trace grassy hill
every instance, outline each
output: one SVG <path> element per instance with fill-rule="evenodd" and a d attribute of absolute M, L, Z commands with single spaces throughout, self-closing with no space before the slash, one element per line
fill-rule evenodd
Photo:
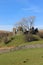
<path fill-rule="evenodd" d="M 18 50 L 10 52 L 1 54 L 0 52 L 0 65 L 43 65 L 43 48 L 33 48 L 35 49 L 32 48 L 30 49 L 23 49 L 16 51 Z M 26 45 L 30 44 L 28 45 L 33 44 L 43 44 L 43 38 L 41 38 L 37 36 L 35 37 L 38 37 L 39 40 L 38 41 L 26 42 L 25 39 L 25 35 L 21 34 L 23 35 L 15 35 L 12 40 L 12 38 L 11 37 L 11 41 L 6 44 L 4 42 L 0 42 L 0 47 L 7 47 L 14 46 L 15 47 L 20 45 L 21 46 Z"/>
<path fill-rule="evenodd" d="M 8 32 L 8 31 L 0 31 L 1 34 L 0 35 L 2 34 L 5 35 L 5 34 L 2 33 L 6 33 L 7 34 L 8 33 L 9 35 L 7 36 L 10 41 L 6 45 L 5 42 L 3 42 L 4 38 L 5 37 L 6 40 L 6 36 L 3 37 L 2 35 L 2 38 L 0 40 L 2 40 L 2 42 L 0 42 L 0 47 L 6 47 L 6 46 L 15 46 L 15 47 L 20 45 L 21 46 L 21 45 L 27 45 L 27 44 L 43 44 L 43 38 L 40 38 L 40 37 L 43 37 L 43 30 L 39 30 L 39 36 L 38 35 L 35 35 L 36 38 L 40 39 L 38 41 L 32 41 L 32 42 L 29 42 L 24 39 L 28 37 L 25 37 L 25 35 L 21 34 L 21 35 L 15 35 L 14 37 L 12 32 Z M 3 40 L 2 39 L 3 38 Z M 13 37 L 12 36 L 13 36 Z M 40 37 L 39 37 L 40 36 Z M 12 39 L 13 38 L 13 39 Z"/>
<path fill-rule="evenodd" d="M 23 35 L 16 35 L 12 38 L 14 39 L 9 42 L 8 43 L 8 44 L 3 43 L 5 42 L 0 42 L 0 47 L 11 46 L 17 46 L 22 45 L 33 44 L 43 44 L 43 39 L 39 39 L 38 41 L 26 42 L 25 40 L 25 36 Z M 38 36 L 38 38 L 39 38 L 39 37 Z"/>

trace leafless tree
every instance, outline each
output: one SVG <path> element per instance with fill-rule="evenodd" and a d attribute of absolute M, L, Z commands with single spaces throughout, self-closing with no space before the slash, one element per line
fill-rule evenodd
<path fill-rule="evenodd" d="M 16 28 L 20 27 L 19 26 L 23 28 L 23 31 L 28 30 L 33 27 L 35 16 L 29 16 L 31 17 L 23 18 L 18 22 L 16 24 Z"/>
<path fill-rule="evenodd" d="M 35 26 L 34 25 L 35 16 L 31 16 L 28 18 L 30 25 L 30 29 Z"/>

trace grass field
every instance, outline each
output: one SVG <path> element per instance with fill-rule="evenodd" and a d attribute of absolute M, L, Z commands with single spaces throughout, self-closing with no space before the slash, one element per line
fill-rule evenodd
<path fill-rule="evenodd" d="M 34 48 L 36 49 L 26 49 L 13 52 L 6 53 L 0 54 L 0 65 L 43 65 L 43 48 L 36 48 L 38 49 Z"/>

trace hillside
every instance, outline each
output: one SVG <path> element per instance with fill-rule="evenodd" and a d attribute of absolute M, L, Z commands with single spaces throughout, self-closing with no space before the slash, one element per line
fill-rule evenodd
<path fill-rule="evenodd" d="M 4 47 L 8 46 L 6 47 L 13 46 L 15 47 L 20 45 L 21 46 L 29 44 L 29 45 L 32 44 L 43 44 L 43 39 L 39 39 L 38 41 L 26 42 L 25 40 L 25 36 L 23 35 L 16 35 L 12 38 L 14 39 L 10 39 L 12 40 L 6 44 L 4 42 L 0 42 L 0 47 Z"/>

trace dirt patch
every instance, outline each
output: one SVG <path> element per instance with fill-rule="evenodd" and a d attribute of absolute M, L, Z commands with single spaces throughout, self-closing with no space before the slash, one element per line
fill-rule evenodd
<path fill-rule="evenodd" d="M 32 45 L 27 45 L 15 47 L 8 47 L 0 48 L 0 53 L 13 51 L 24 49 L 29 48 L 43 48 L 43 44 L 30 44 Z"/>

